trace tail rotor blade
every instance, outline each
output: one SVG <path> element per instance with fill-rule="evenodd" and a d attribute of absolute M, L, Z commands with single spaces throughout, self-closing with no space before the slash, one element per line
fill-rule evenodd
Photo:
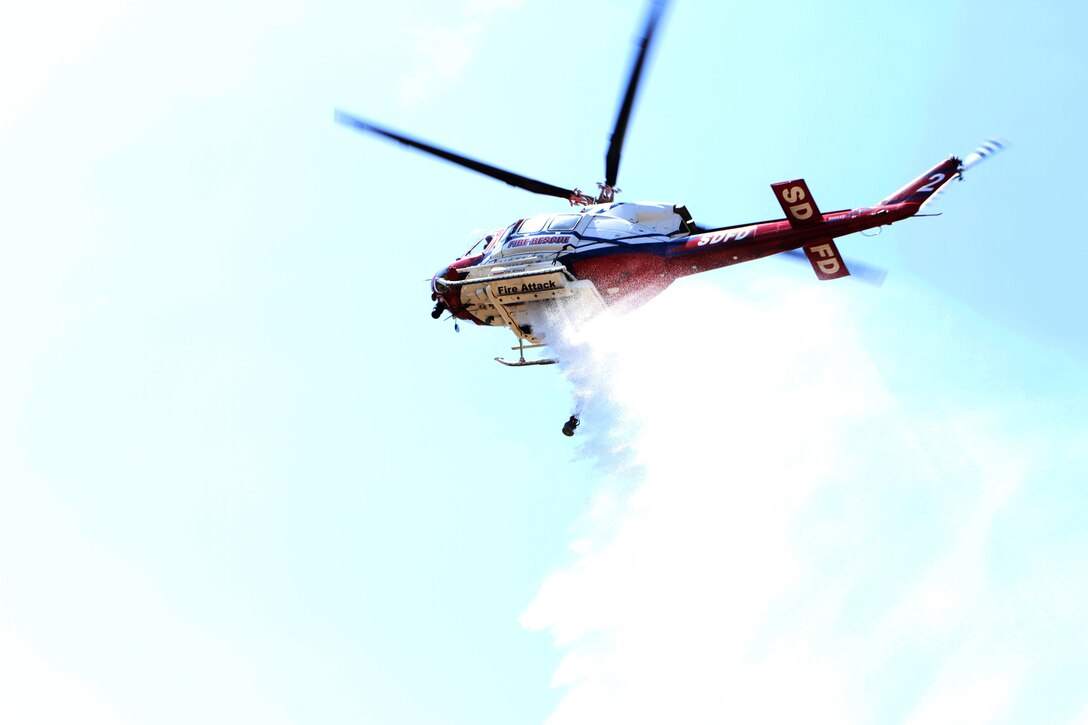
<path fill-rule="evenodd" d="M 1002 139 L 989 139 L 978 147 L 964 158 L 963 165 L 964 172 L 985 159 L 1005 149 L 1009 146 L 1008 142 Z"/>
<path fill-rule="evenodd" d="M 1008 148 L 1010 143 L 1002 139 L 988 139 L 965 157 L 961 163 L 960 177 L 962 181 L 964 173 L 984 160 Z M 943 196 L 948 187 L 942 187 L 921 205 L 919 211 L 932 209 Z"/>
<path fill-rule="evenodd" d="M 395 131 L 378 126 L 370 122 L 340 110 L 336 110 L 335 115 L 336 122 L 361 132 L 375 134 L 487 176 L 504 182 L 509 185 L 538 194 L 546 195 L 570 200 L 579 194 L 574 190 L 560 187 L 496 167 L 410 137 Z"/>
<path fill-rule="evenodd" d="M 666 0 L 653 0 L 647 24 L 639 43 L 640 47 L 629 76 L 625 94 L 618 113 L 606 155 L 605 184 L 609 187 L 614 187 L 617 180 L 622 148 L 627 127 L 633 107 L 645 61 L 658 23 L 666 4 Z"/>

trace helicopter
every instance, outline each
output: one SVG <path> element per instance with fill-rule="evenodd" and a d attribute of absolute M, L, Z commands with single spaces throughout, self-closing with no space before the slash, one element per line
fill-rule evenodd
<path fill-rule="evenodd" d="M 952 180 L 962 179 L 965 171 L 1006 146 L 1001 140 L 988 140 L 962 159 L 952 154 L 873 206 L 822 212 L 803 178 L 770 184 L 785 218 L 708 228 L 697 225 L 683 203 L 616 201 L 617 184 L 622 148 L 649 51 L 667 1 L 653 0 L 629 74 L 605 156 L 605 175 L 595 195 L 541 181 L 468 157 L 337 109 L 334 121 L 364 134 L 376 135 L 532 193 L 562 199 L 570 203 L 568 210 L 527 216 L 481 237 L 469 250 L 431 277 L 432 318 L 439 319 L 446 313 L 457 320 L 509 329 L 517 339 L 518 360 L 494 359 L 503 365 L 517 367 L 555 364 L 555 358 L 526 359 L 524 350 L 548 346 L 546 334 L 536 323 L 545 311 L 563 308 L 587 318 L 606 308 L 632 309 L 659 294 L 679 278 L 779 254 L 807 258 L 818 280 L 840 279 L 852 274 L 833 240 L 846 235 L 877 229 L 914 216 L 934 216 L 920 213 Z M 563 434 L 571 436 L 580 423 L 578 411 L 563 425 Z"/>

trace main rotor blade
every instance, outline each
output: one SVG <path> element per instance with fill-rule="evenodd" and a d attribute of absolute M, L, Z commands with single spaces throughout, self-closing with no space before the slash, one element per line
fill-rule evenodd
<path fill-rule="evenodd" d="M 577 193 L 571 189 L 567 189 L 521 175 L 463 156 L 453 152 L 375 125 L 367 121 L 337 109 L 335 115 L 336 122 L 363 132 L 376 134 L 440 158 L 519 188 L 535 193 L 569 199 Z"/>
<path fill-rule="evenodd" d="M 640 42 L 640 47 L 631 71 L 623 100 L 615 124 L 606 156 L 605 184 L 611 187 L 615 186 L 618 174 L 621 152 L 627 127 L 639 85 L 640 79 L 651 42 L 658 22 L 666 4 L 666 0 L 653 0 L 648 20 Z"/>

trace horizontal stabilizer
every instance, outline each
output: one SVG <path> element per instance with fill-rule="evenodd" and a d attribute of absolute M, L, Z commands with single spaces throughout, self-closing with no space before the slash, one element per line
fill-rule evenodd
<path fill-rule="evenodd" d="M 818 279 L 823 280 L 838 279 L 849 275 L 850 273 L 834 242 L 830 237 L 803 245 L 803 250 L 814 270 Z"/>
<path fill-rule="evenodd" d="M 850 277 L 854 280 L 878 287 L 883 284 L 887 276 L 887 269 L 861 262 L 856 259 L 851 259 L 848 265 Z M 781 253 L 781 257 L 797 263 L 808 263 L 808 255 L 801 249 L 794 249 Z"/>
<path fill-rule="evenodd" d="M 823 223 L 823 218 L 804 180 L 796 180 L 774 183 L 771 187 L 791 226 L 798 228 L 807 228 Z"/>
<path fill-rule="evenodd" d="M 804 180 L 798 179 L 772 184 L 771 187 L 791 226 L 796 229 L 816 229 L 825 222 Z M 832 238 L 827 236 L 802 245 L 803 252 L 811 264 L 818 279 L 823 280 L 837 279 L 850 274 Z"/>

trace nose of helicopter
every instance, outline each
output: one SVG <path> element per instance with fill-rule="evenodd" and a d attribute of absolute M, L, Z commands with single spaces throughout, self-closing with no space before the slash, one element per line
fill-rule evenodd
<path fill-rule="evenodd" d="M 436 303 L 431 313 L 432 319 L 439 319 L 444 311 L 452 309 L 456 303 L 453 298 L 455 294 L 453 290 L 446 282 L 450 279 L 451 267 L 447 266 L 438 270 L 432 278 L 431 283 L 432 292 L 431 299 Z"/>
<path fill-rule="evenodd" d="M 431 315 L 437 320 L 444 311 L 448 311 L 456 317 L 463 319 L 469 319 L 461 299 L 461 287 L 457 283 L 466 277 L 468 268 L 479 262 L 483 255 L 479 254 L 469 257 L 463 257 L 441 269 L 432 277 L 431 284 L 432 292 L 431 297 L 436 303 Z"/>

